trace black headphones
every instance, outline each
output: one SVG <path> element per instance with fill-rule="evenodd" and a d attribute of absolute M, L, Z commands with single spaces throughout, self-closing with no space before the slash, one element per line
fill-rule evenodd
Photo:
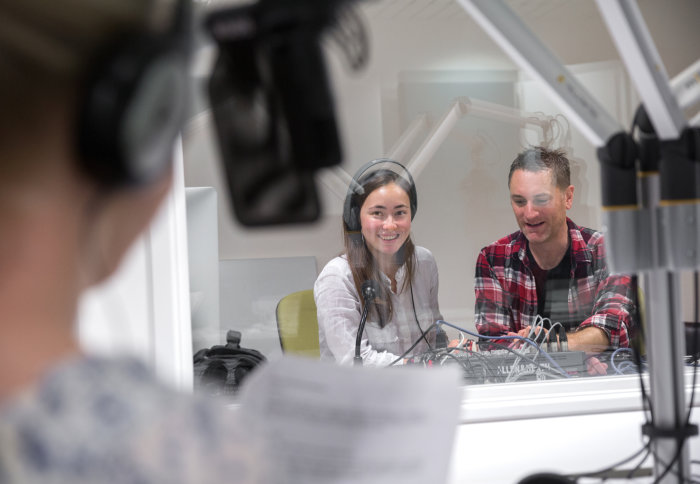
<path fill-rule="evenodd" d="M 363 186 L 373 177 L 387 170 L 392 171 L 408 182 L 409 187 L 408 192 L 412 221 L 417 211 L 417 193 L 414 181 L 409 171 L 400 163 L 391 159 L 385 158 L 381 158 L 370 161 L 358 170 L 350 183 L 344 204 L 343 219 L 349 232 L 361 232 L 360 211 L 361 207 L 357 203 L 357 197 L 354 195 L 362 195 L 364 191 Z M 377 165 L 390 164 L 396 165 L 400 168 L 401 173 L 392 168 L 388 168 Z"/>
<path fill-rule="evenodd" d="M 177 0 L 172 29 L 162 33 L 144 32 L 122 33 L 119 41 L 98 60 L 97 67 L 89 73 L 85 88 L 87 92 L 80 107 L 78 126 L 78 145 L 81 170 L 105 187 L 116 188 L 146 184 L 161 177 L 171 165 L 173 144 L 185 121 L 188 97 L 188 71 L 191 37 L 191 0 Z"/>

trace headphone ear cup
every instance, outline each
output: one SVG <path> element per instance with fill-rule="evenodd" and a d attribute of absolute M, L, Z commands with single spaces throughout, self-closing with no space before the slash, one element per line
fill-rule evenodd
<path fill-rule="evenodd" d="M 184 122 L 187 94 L 187 55 L 170 37 L 160 38 L 150 35 L 137 35 L 111 53 L 88 80 L 87 95 L 83 102 L 78 127 L 78 143 L 82 170 L 102 185 L 114 187 L 143 184 L 159 178 L 170 167 L 174 142 Z"/>
<path fill-rule="evenodd" d="M 349 232 L 357 232 L 361 230 L 361 226 L 359 218 L 359 208 L 351 206 L 349 199 L 344 209 L 343 216 L 343 220 Z"/>
<path fill-rule="evenodd" d="M 411 216 L 411 221 L 414 218 L 417 211 L 417 191 L 414 183 L 412 177 L 410 180 L 411 185 L 409 196 L 410 200 Z"/>
<path fill-rule="evenodd" d="M 348 225 L 351 231 L 356 232 L 361 232 L 360 212 L 359 214 L 360 210 L 358 207 L 352 207 L 350 213 L 350 219 L 351 223 Z"/>
<path fill-rule="evenodd" d="M 346 195 L 343 206 L 343 220 L 346 227 L 348 231 L 356 230 L 356 225 L 355 221 L 356 217 L 356 207 L 353 207 L 352 200 L 353 194 L 352 183 Z"/>
<path fill-rule="evenodd" d="M 346 217 L 345 221 L 347 228 L 347 233 L 349 238 L 353 245 L 359 245 L 363 243 L 363 237 L 360 219 L 360 211 L 359 207 L 353 207 L 348 210 L 347 219 Z"/>

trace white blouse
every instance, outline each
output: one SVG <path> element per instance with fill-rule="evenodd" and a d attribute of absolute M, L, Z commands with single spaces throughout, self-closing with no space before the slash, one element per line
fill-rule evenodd
<path fill-rule="evenodd" d="M 393 305 L 393 316 L 382 329 L 376 319 L 376 312 L 371 311 L 366 323 L 360 350 L 364 366 L 387 366 L 406 352 L 421 336 L 421 330 L 426 331 L 436 320 L 441 319 L 438 302 L 438 268 L 432 253 L 423 247 L 416 246 L 415 254 L 416 260 L 413 288 L 409 285 L 403 288 L 406 266 L 401 266 L 396 275 L 398 295 L 391 290 L 389 278 L 384 273 L 381 282 Z M 326 265 L 315 282 L 314 293 L 318 316 L 321 359 L 335 361 L 341 364 L 352 364 L 355 352 L 355 341 L 361 317 L 361 298 L 355 287 L 347 257 L 343 255 L 335 258 Z M 425 341 L 420 341 L 406 357 L 422 354 L 429 349 Z M 432 346 L 435 342 L 435 328 L 425 335 Z"/>

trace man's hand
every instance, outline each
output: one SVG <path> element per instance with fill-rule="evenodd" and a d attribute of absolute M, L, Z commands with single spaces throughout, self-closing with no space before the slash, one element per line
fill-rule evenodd
<path fill-rule="evenodd" d="M 505 335 L 510 336 L 519 336 L 524 338 L 528 338 L 531 331 L 532 326 L 528 326 L 516 332 L 509 332 Z M 538 337 L 541 331 L 544 331 L 544 342 L 548 335 L 548 330 L 547 330 L 539 326 L 535 328 L 535 335 L 533 335 L 533 339 L 539 340 Z M 519 348 L 526 343 L 521 340 L 516 340 L 518 339 L 512 341 L 511 348 Z"/>
<path fill-rule="evenodd" d="M 567 333 L 568 341 L 568 349 L 572 351 L 584 351 L 588 353 L 599 353 L 606 350 L 609 347 L 610 343 L 607 333 L 600 328 L 593 326 L 589 326 L 571 333 Z"/>
<path fill-rule="evenodd" d="M 588 374 L 592 376 L 602 375 L 606 375 L 608 366 L 607 364 L 602 362 L 597 358 L 592 356 L 586 359 L 586 363 L 587 369 Z"/>

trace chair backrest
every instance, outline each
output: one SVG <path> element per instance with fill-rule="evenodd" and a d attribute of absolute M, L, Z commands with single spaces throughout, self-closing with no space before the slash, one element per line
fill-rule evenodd
<path fill-rule="evenodd" d="M 282 352 L 311 357 L 320 358 L 318 325 L 316 307 L 312 290 L 308 289 L 290 294 L 282 298 L 277 305 L 276 312 L 277 324 Z"/>

